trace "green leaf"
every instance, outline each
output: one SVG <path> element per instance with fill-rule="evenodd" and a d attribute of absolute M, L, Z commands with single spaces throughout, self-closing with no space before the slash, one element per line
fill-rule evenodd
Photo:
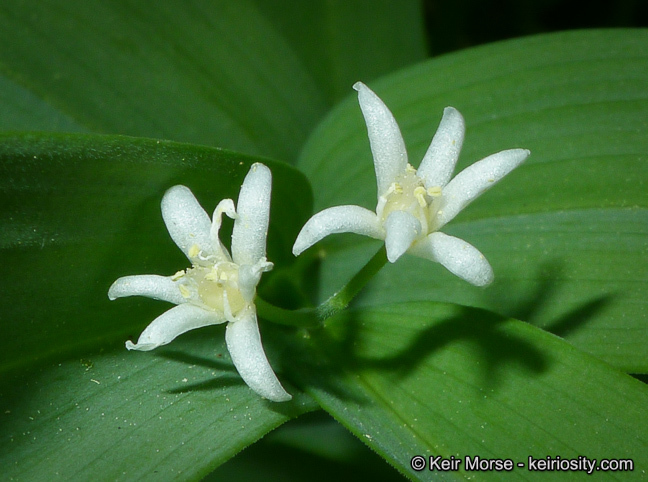
<path fill-rule="evenodd" d="M 413 164 L 417 167 L 437 126 L 444 106 L 453 105 L 464 114 L 468 131 L 457 171 L 495 151 L 524 146 L 533 152 L 526 163 L 474 203 L 443 230 L 475 245 L 491 262 L 497 281 L 486 290 L 474 288 L 445 271 L 442 267 L 408 256 L 385 268 L 362 294 L 357 306 L 375 306 L 398 301 L 439 300 L 480 307 L 528 321 L 566 338 L 577 346 L 625 370 L 640 373 L 648 372 L 647 329 L 648 271 L 647 260 L 648 196 L 646 187 L 648 138 L 645 134 L 648 109 L 648 31 L 640 30 L 569 32 L 509 41 L 444 56 L 392 75 L 373 86 L 398 120 Z M 310 139 L 298 162 L 314 186 L 317 210 L 338 204 L 357 204 L 373 209 L 376 201 L 375 180 L 366 131 L 356 99 L 347 100 L 324 121 Z M 323 300 L 352 276 L 375 251 L 376 243 L 350 235 L 333 237 L 323 246 L 319 298 Z"/>
<path fill-rule="evenodd" d="M 151 300 L 131 299 L 110 303 L 106 291 L 116 278 L 130 274 L 171 274 L 186 267 L 186 260 L 167 234 L 160 212 L 160 202 L 166 189 L 176 184 L 186 184 L 209 213 L 222 198 L 237 198 L 240 185 L 251 164 L 257 161 L 265 162 L 273 171 L 273 189 L 267 258 L 276 263 L 278 272 L 289 268 L 294 259 L 290 251 L 292 242 L 311 208 L 311 195 L 308 183 L 302 174 L 285 164 L 212 148 L 145 139 L 109 136 L 25 134 L 0 137 L 0 248 L 11 279 L 0 292 L 0 302 L 3 308 L 0 372 L 34 362 L 37 358 L 58 357 L 67 352 L 77 352 L 101 345 L 109 340 L 124 340 L 135 335 L 164 309 L 161 303 Z M 227 246 L 227 226 L 221 236 Z M 263 277 L 266 283 L 274 276 L 272 272 Z"/>
<path fill-rule="evenodd" d="M 409 466 L 414 455 L 453 457 L 462 459 L 461 472 L 436 473 L 433 477 L 490 479 L 503 475 L 490 472 L 465 472 L 465 457 L 498 458 L 526 464 L 506 475 L 524 479 L 547 474 L 529 472 L 528 457 L 574 459 L 580 456 L 599 460 L 612 458 L 633 459 L 635 475 L 644 475 L 648 462 L 648 424 L 643 412 L 648 400 L 648 390 L 645 385 L 555 336 L 528 324 L 473 308 L 430 302 L 412 302 L 349 310 L 329 320 L 325 329 L 293 343 L 300 351 L 293 355 L 312 362 L 293 367 L 291 373 L 324 408 L 369 446 L 409 477 L 427 481 L 432 474 L 428 471 L 414 472 Z"/>
<path fill-rule="evenodd" d="M 89 480 L 99 476 L 104 480 L 197 480 L 248 445 L 290 418 L 319 407 L 310 398 L 289 388 L 296 397 L 291 402 L 278 404 L 263 400 L 244 384 L 232 366 L 224 341 L 224 330 L 221 326 L 208 328 L 180 337 L 173 344 L 150 353 L 126 352 L 122 343 L 104 344 L 104 350 L 66 361 L 42 365 L 37 371 L 6 378 L 0 386 L 1 420 L 0 442 L 3 448 L 0 458 L 5 478 L 27 480 L 47 480 L 54 476 L 66 480 Z"/>
<path fill-rule="evenodd" d="M 71 119 L 54 108 L 44 100 L 39 98 L 31 92 L 6 77 L 0 75 L 0 131 L 14 130 L 18 131 L 23 130 L 56 131 L 81 132 L 85 129 Z"/>
<path fill-rule="evenodd" d="M 109 302 L 106 290 L 117 277 L 129 274 L 170 274 L 187 266 L 185 258 L 169 238 L 160 214 L 160 201 L 165 190 L 179 182 L 190 187 L 209 213 L 222 198 L 237 198 L 241 183 L 252 162 L 264 161 L 274 172 L 268 255 L 279 272 L 289 270 L 294 259 L 289 248 L 312 205 L 310 187 L 302 174 L 285 164 L 212 148 L 147 139 L 97 135 L 19 134 L 0 136 L 0 247 L 10 279 L 1 291 L 0 398 L 2 409 L 2 463 L 6 476 L 34 480 L 47 478 L 56 473 L 67 479 L 86 479 L 100 472 L 105 479 L 132 478 L 198 478 L 286 420 L 318 407 L 313 401 L 288 385 L 296 399 L 280 406 L 263 400 L 246 386 L 235 371 L 225 346 L 223 327 L 209 327 L 181 337 L 170 347 L 151 353 L 128 353 L 123 346 L 126 339 L 135 339 L 146 325 L 169 307 L 163 303 L 138 297 Z M 273 346 L 265 345 L 270 360 L 278 360 Z M 232 226 L 228 224 L 221 235 L 225 243 Z M 280 374 L 282 366 L 272 363 Z"/>
<path fill-rule="evenodd" d="M 242 0 L 234 2 L 161 1 L 152 6 L 126 0 L 110 2 L 71 0 L 64 3 L 48 0 L 41 2 L 11 2 L 0 5 L 0 43 L 11 47 L 0 51 L 0 85 L 15 82 L 45 102 L 46 113 L 53 105 L 63 117 L 89 131 L 161 138 L 223 147 L 253 154 L 294 160 L 306 137 L 341 90 L 359 79 L 369 79 L 425 57 L 421 2 L 414 0 L 402 2 L 396 10 L 390 2 L 329 2 L 325 0 L 278 2 Z M 25 128 L 25 121 L 8 115 L 0 125 L 13 130 Z M 43 128 L 36 111 L 30 129 Z M 79 130 L 59 121 L 57 130 Z"/>
<path fill-rule="evenodd" d="M 419 0 L 399 0 L 397 4 L 389 0 L 311 0 L 307 2 L 299 0 L 255 0 L 256 5 L 284 36 L 317 84 L 319 90 L 325 93 L 328 103 L 332 104 L 347 96 L 351 85 L 360 80 L 366 82 L 413 63 L 423 60 L 426 56 L 426 43 L 422 17 L 423 7 Z"/>
<path fill-rule="evenodd" d="M 0 9 L 0 43 L 13 46 L 0 53 L 0 70 L 55 106 L 88 130 L 215 145 L 252 153 L 289 159 L 294 156 L 310 128 L 325 111 L 323 99 L 296 56 L 281 36 L 249 1 L 217 3 L 161 1 L 153 7 L 130 1 L 107 2 L 74 0 L 63 4 L 53 1 L 4 3 Z"/>

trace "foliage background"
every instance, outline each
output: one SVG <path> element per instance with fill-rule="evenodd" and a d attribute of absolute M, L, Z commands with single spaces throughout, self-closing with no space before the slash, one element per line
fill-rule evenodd
<path fill-rule="evenodd" d="M 159 27 L 179 5 L 162 1 L 157 8 L 145 8 L 131 2 L 115 2 L 122 10 L 79 2 L 78 11 L 49 2 L 13 2 L 0 9 L 2 56 L 0 124 L 4 130 L 117 133 L 223 147 L 245 154 L 224 153 L 221 162 L 229 166 L 220 181 L 203 180 L 205 169 L 222 173 L 223 165 L 209 167 L 215 151 L 169 143 L 108 139 L 94 159 L 116 159 L 110 166 L 89 163 L 77 153 L 89 150 L 82 137 L 72 150 L 70 140 L 40 139 L 19 156 L 23 140 L 4 142 L 2 159 L 4 219 L 2 245 L 6 271 L 2 296 L 3 376 L 0 397 L 4 414 L 3 447 L 21 442 L 20 453 L 5 449 L 6 462 L 24 479 L 65 467 L 76 474 L 92 474 L 110 462 L 111 443 L 150 444 L 161 431 L 177 429 L 203 441 L 204 449 L 182 463 L 202 467 L 185 473 L 198 476 L 285 420 L 318 407 L 310 397 L 301 394 L 295 407 L 268 415 L 268 407 L 249 397 L 226 362 L 213 362 L 213 348 L 196 335 L 155 359 L 112 354 L 126 338 L 135 336 L 139 328 L 160 306 L 142 300 L 123 308 L 108 307 L 104 298 L 88 303 L 87 285 L 97 297 L 107 288 L 100 283 L 126 273 L 174 271 L 182 258 L 170 246 L 150 248 L 166 235 L 157 211 L 161 192 L 175 182 L 191 183 L 206 207 L 213 205 L 211 190 L 233 197 L 250 155 L 296 162 L 310 134 L 335 104 L 348 100 L 332 114 L 343 121 L 352 109 L 350 86 L 357 79 L 368 82 L 425 58 L 503 39 L 553 31 L 597 27 L 646 27 L 648 9 L 643 1 L 593 2 L 583 11 L 577 3 L 552 0 L 497 3 L 464 1 L 312 2 L 262 0 L 226 5 L 219 26 L 223 45 L 199 44 L 205 25 L 192 24 L 193 16 L 174 18 L 185 31 Z M 317 411 L 288 422 L 215 470 L 209 478 L 232 480 L 290 480 L 370 477 L 375 480 L 401 480 L 401 475 L 323 411 Z M 285 246 L 311 208 L 309 189 L 291 195 L 291 186 L 306 184 L 303 175 L 271 164 L 277 180 L 274 213 L 286 212 L 286 206 L 304 206 L 298 217 L 274 220 L 289 226 Z M 247 431 L 237 422 L 221 433 L 222 422 L 233 407 L 258 430 L 206 465 L 213 431 L 227 440 Z M 170 440 L 159 448 L 167 455 L 142 460 L 139 454 L 121 461 L 128 468 L 154 464 L 161 471 L 174 469 L 174 458 L 187 456 L 175 448 L 185 440 Z M 283 56 L 295 70 L 272 78 L 290 84 L 290 97 L 272 96 L 264 86 L 264 70 L 275 68 L 270 60 Z M 76 182 L 86 187 L 59 202 L 72 207 L 72 216 L 34 200 L 35 196 Z M 292 264 L 281 244 L 275 248 L 279 274 L 265 288 L 267 295 L 286 292 L 282 281 L 305 267 Z M 247 89 L 231 88 L 237 71 L 219 70 L 231 56 L 259 77 Z M 60 318 L 50 325 L 32 323 L 62 304 L 66 315 L 84 310 L 91 323 L 69 323 Z M 141 439 L 107 436 L 104 443 L 86 450 L 85 442 L 136 424 L 152 427 Z M 263 51 L 263 40 L 239 36 L 247 27 L 263 32 L 280 31 L 285 38 L 273 39 L 274 52 Z M 95 381 L 114 380 L 131 367 L 129 381 L 142 388 L 136 395 L 116 382 L 100 387 L 110 392 L 93 393 Z M 143 417 L 134 407 L 147 403 L 146 391 L 157 392 L 160 421 Z M 128 83 L 143 61 L 152 76 L 136 86 Z M 97 68 L 105 57 L 123 69 L 108 74 Z M 104 420 L 117 399 L 123 401 L 118 420 Z M 213 104 L 184 113 L 183 105 L 195 105 L 206 94 Z M 36 42 L 23 26 L 29 24 L 45 35 Z M 97 16 L 106 31 L 78 21 Z M 187 365 L 200 372 L 185 389 Z M 595 313 L 606 304 L 601 300 L 583 308 Z M 92 327 L 107 325 L 118 318 L 109 332 L 99 333 Z M 28 461 L 35 467 L 22 473 L 17 460 Z M 203 55 L 208 71 L 192 70 Z M 70 416 L 77 427 L 58 423 L 63 415 Z M 147 228 L 142 235 L 138 214 L 146 217 Z M 123 220 L 124 200 L 134 216 Z M 340 280 L 322 280 L 324 292 Z M 81 387 L 73 384 L 80 376 L 92 381 Z M 213 329 L 208 339 L 222 339 L 222 333 Z M 196 122 L 191 118 L 216 119 L 213 124 Z M 72 439 L 77 442 L 70 451 L 62 449 Z M 179 167 L 172 160 L 180 155 L 185 163 Z M 189 34 L 193 51 L 183 48 Z M 103 192 L 102 183 L 120 188 Z M 69 143 L 66 152 L 56 151 L 62 143 Z M 531 356 L 527 370 L 537 369 Z M 77 415 L 92 406 L 91 415 Z M 53 23 L 57 34 L 46 35 Z M 86 40 L 69 44 L 65 38 Z M 30 422 L 40 424 L 31 434 Z M 212 407 L 217 396 L 222 408 Z M 374 40 L 382 35 L 395 41 Z M 326 203 L 315 195 L 315 205 Z M 267 108 L 261 117 L 257 105 Z M 295 304 L 303 294 L 294 293 Z"/>

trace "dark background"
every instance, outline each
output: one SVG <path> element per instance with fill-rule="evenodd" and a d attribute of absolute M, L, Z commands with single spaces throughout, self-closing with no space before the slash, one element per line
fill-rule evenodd
<path fill-rule="evenodd" d="M 481 0 L 424 0 L 423 5 L 430 52 L 432 56 L 490 42 L 540 33 L 587 28 L 648 27 L 648 0 L 591 0 L 587 1 L 559 0 Z"/>

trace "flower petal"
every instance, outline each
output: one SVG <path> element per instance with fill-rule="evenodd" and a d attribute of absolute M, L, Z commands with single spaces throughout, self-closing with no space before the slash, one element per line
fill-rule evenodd
<path fill-rule="evenodd" d="M 379 196 L 385 193 L 398 175 L 405 171 L 408 162 L 405 145 L 397 123 L 391 112 L 378 96 L 363 83 L 357 82 L 353 87 L 358 93 L 359 102 L 367 127 L 371 150 L 373 155 Z"/>
<path fill-rule="evenodd" d="M 216 257 L 215 262 L 228 261 L 232 261 L 229 253 L 222 243 L 219 237 L 219 232 L 222 222 L 222 215 L 225 214 L 232 219 L 236 219 L 237 216 L 233 200 L 229 199 L 223 199 L 217 205 L 212 216 L 212 222 L 210 232 L 210 236 L 211 244 L 215 252 Z"/>
<path fill-rule="evenodd" d="M 435 261 L 447 268 L 450 272 L 476 286 L 485 286 L 493 282 L 494 276 L 491 266 L 483 255 L 475 247 L 463 240 L 440 232 L 436 232 L 429 235 L 424 239 L 414 245 L 409 252 L 414 255 Z"/>
<path fill-rule="evenodd" d="M 169 343 L 178 336 L 193 329 L 215 324 L 219 324 L 226 321 L 222 315 L 216 312 L 208 311 L 190 304 L 181 304 L 167 311 L 158 317 L 143 331 L 138 340 L 138 344 L 134 344 L 130 341 L 126 341 L 126 349 L 131 350 L 148 351 L 158 347 Z"/>
<path fill-rule="evenodd" d="M 293 397 L 285 391 L 269 364 L 262 345 L 255 311 L 253 307 L 237 321 L 228 323 L 226 330 L 226 341 L 230 355 L 238 372 L 249 387 L 264 398 L 277 402 L 289 401 Z"/>
<path fill-rule="evenodd" d="M 463 143 L 465 131 L 465 122 L 460 112 L 452 107 L 446 107 L 438 129 L 423 159 L 416 174 L 423 179 L 426 187 L 444 187 L 450 180 L 454 171 Z"/>
<path fill-rule="evenodd" d="M 211 243 L 210 233 L 211 229 L 211 219 L 200 205 L 191 191 L 186 186 L 178 185 L 171 188 L 165 193 L 161 205 L 163 218 L 171 238 L 193 264 L 199 260 L 198 255 L 207 256 L 215 254 Z"/>
<path fill-rule="evenodd" d="M 293 254 L 297 256 L 323 238 L 331 234 L 349 232 L 368 236 L 378 239 L 384 239 L 384 232 L 375 213 L 363 207 L 352 205 L 345 205 L 328 208 L 312 216 L 302 228 L 293 246 Z"/>
<path fill-rule="evenodd" d="M 240 265 L 244 264 L 253 265 L 266 255 L 266 241 L 269 219 L 270 202 L 272 182 L 271 172 L 266 166 L 260 163 L 255 163 L 251 167 L 244 181 L 239 194 L 237 209 L 237 216 L 234 223 L 232 238 L 232 257 L 235 263 Z"/>
<path fill-rule="evenodd" d="M 121 277 L 114 282 L 109 289 L 108 295 L 111 300 L 123 297 L 134 296 L 144 296 L 158 300 L 167 301 L 176 304 L 181 304 L 187 301 L 182 295 L 178 287 L 177 282 L 172 280 L 172 277 L 167 277 L 156 275 L 134 275 L 130 276 Z"/>
<path fill-rule="evenodd" d="M 443 190 L 441 204 L 436 218 L 437 222 L 433 229 L 439 229 L 451 220 L 466 206 L 484 192 L 494 185 L 506 175 L 523 162 L 529 156 L 530 151 L 523 149 L 510 149 L 489 156 L 473 164 L 458 174 Z"/>
<path fill-rule="evenodd" d="M 265 257 L 253 265 L 244 264 L 239 267 L 239 276 L 238 280 L 239 290 L 244 300 L 251 303 L 253 301 L 257 286 L 260 280 L 262 273 L 267 272 L 273 269 L 274 265 L 272 262 L 268 262 Z"/>
<path fill-rule="evenodd" d="M 388 260 L 393 263 L 397 261 L 410 247 L 414 241 L 421 233 L 421 226 L 420 221 L 410 214 L 404 211 L 393 211 L 388 216 L 384 224 L 386 233 L 385 244 Z"/>

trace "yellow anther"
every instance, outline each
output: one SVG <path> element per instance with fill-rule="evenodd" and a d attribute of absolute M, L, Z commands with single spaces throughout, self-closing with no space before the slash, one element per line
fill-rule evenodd
<path fill-rule="evenodd" d="M 175 274 L 171 276 L 171 280 L 174 281 L 176 281 L 181 278 L 185 276 L 185 272 L 186 271 L 182 270 L 175 273 Z"/>
<path fill-rule="evenodd" d="M 179 285 L 179 290 L 182 296 L 186 299 L 190 298 L 191 296 L 191 294 L 189 290 L 183 285 Z"/>
<path fill-rule="evenodd" d="M 214 269 L 215 270 L 210 271 L 209 273 L 205 274 L 204 279 L 208 281 L 216 281 L 218 278 L 218 271 Z"/>
<path fill-rule="evenodd" d="M 442 188 L 439 186 L 434 186 L 427 189 L 427 194 L 432 197 L 437 197 L 442 195 Z"/>
<path fill-rule="evenodd" d="M 188 254 L 190 258 L 194 258 L 198 256 L 200 252 L 200 247 L 199 249 L 198 245 L 195 244 L 191 246 L 188 251 Z"/>
<path fill-rule="evenodd" d="M 412 165 L 408 163 L 406 167 L 406 171 L 409 173 L 416 173 L 416 170 Z"/>
<path fill-rule="evenodd" d="M 392 182 L 389 187 L 387 191 L 384 195 L 384 196 L 388 196 L 393 193 L 395 193 L 397 184 L 398 183 Z"/>
<path fill-rule="evenodd" d="M 414 189 L 414 196 L 418 202 L 421 207 L 423 208 L 427 207 L 427 201 L 425 197 L 426 193 L 425 187 L 419 186 Z"/>
<path fill-rule="evenodd" d="M 393 192 L 396 194 L 402 194 L 403 192 L 403 188 L 401 184 L 397 182 L 395 182 L 392 184 L 393 188 Z"/>

